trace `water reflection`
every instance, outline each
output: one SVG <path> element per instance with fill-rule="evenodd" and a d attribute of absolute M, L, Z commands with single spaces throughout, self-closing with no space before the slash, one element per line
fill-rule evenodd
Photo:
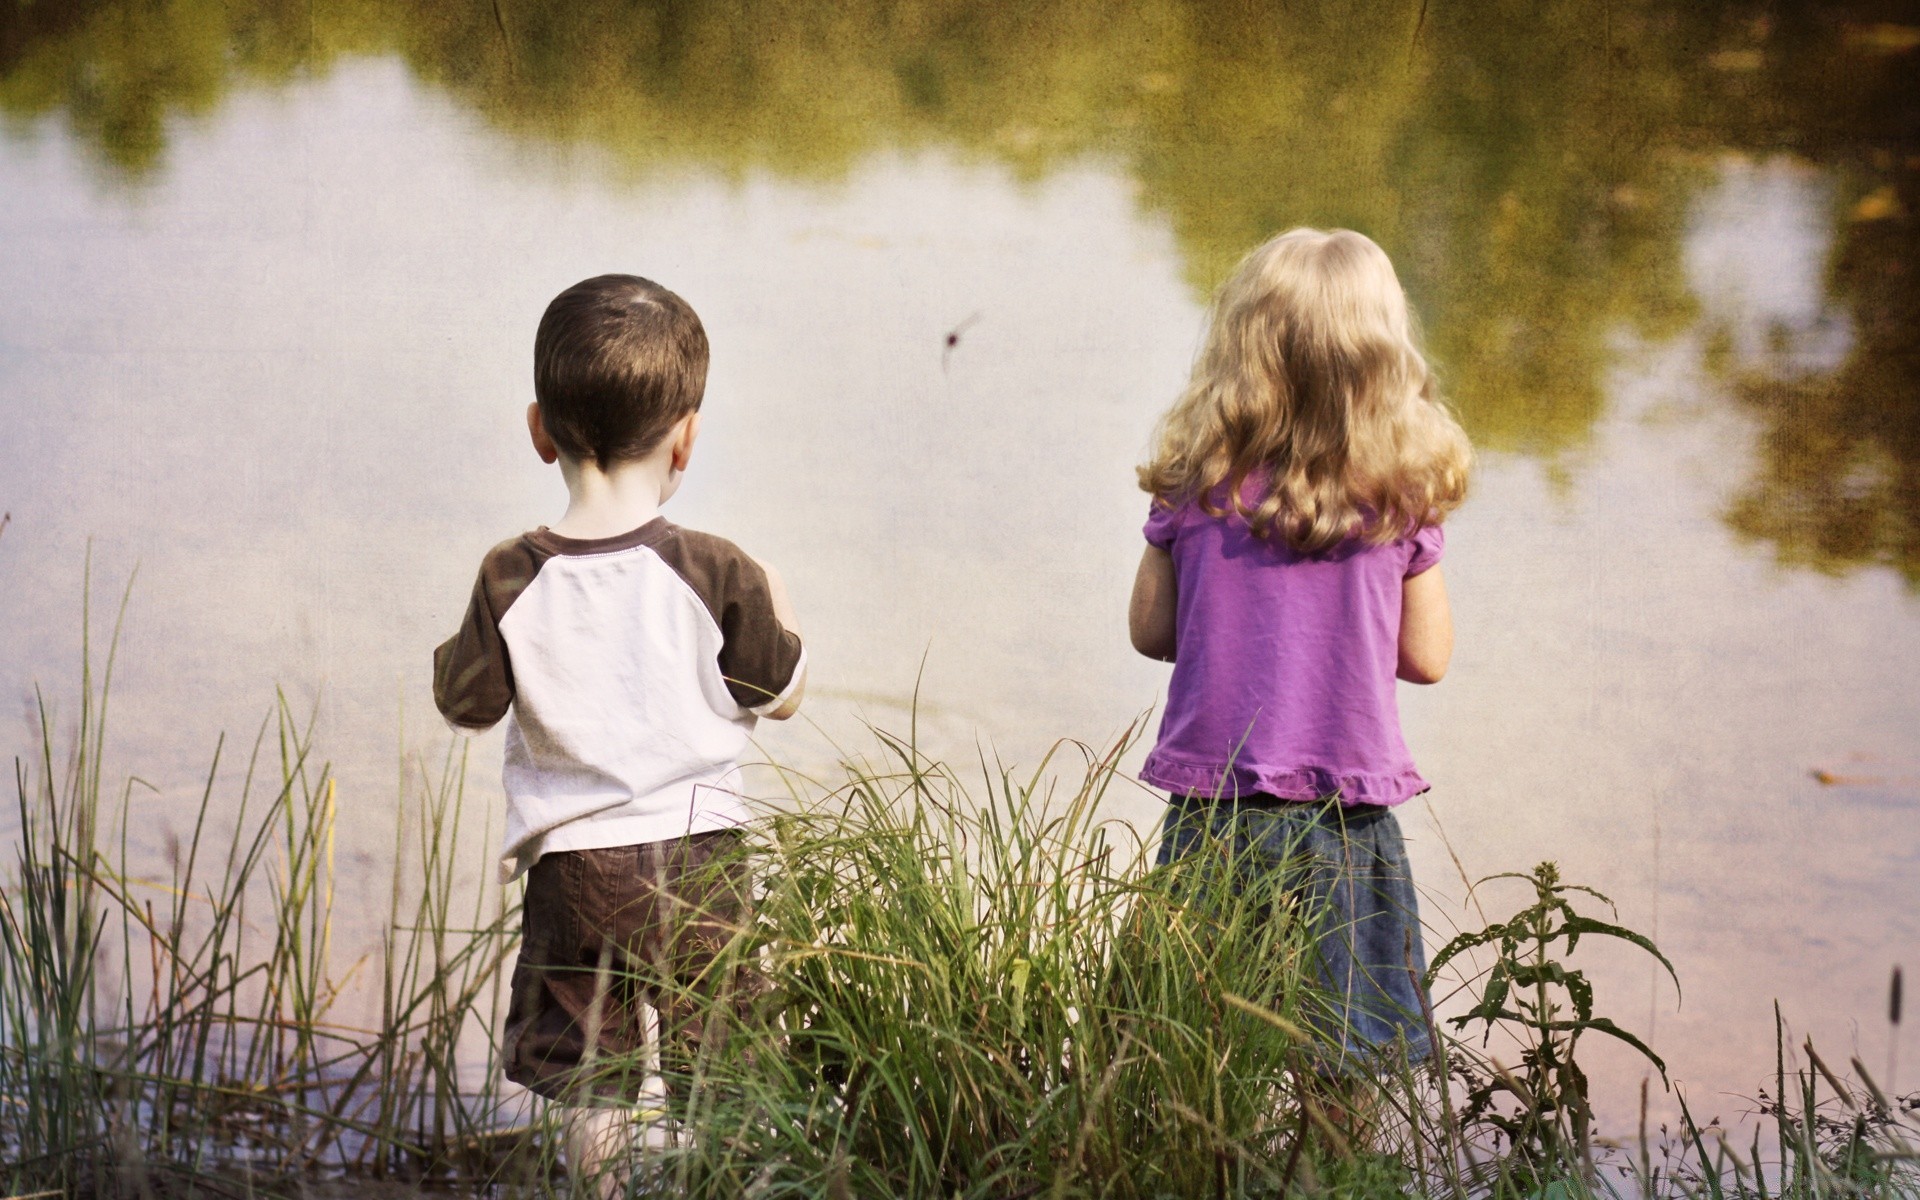
<path fill-rule="evenodd" d="M 485 544 L 556 509 L 518 430 L 528 332 L 545 296 L 611 262 L 646 264 L 695 298 L 718 346 L 711 425 L 677 520 L 730 532 L 788 569 L 823 672 L 816 716 L 839 738 L 863 715 L 900 728 L 919 663 L 928 663 L 921 733 L 965 763 L 980 732 L 1019 764 L 1061 733 L 1101 742 L 1152 702 L 1165 672 L 1126 653 L 1118 622 L 1141 514 L 1126 473 L 1192 348 L 1198 295 L 1251 239 L 1296 219 L 1373 229 L 1404 265 L 1460 404 L 1491 454 L 1452 533 L 1463 647 L 1455 681 L 1405 698 L 1410 740 L 1438 785 L 1433 805 L 1471 875 L 1557 857 L 1659 937 L 1701 1005 L 1650 993 L 1642 1026 L 1690 1078 L 1747 1088 L 1771 1038 L 1771 998 L 1833 1038 L 1881 1008 L 1888 961 L 1913 962 L 1920 931 L 1909 905 L 1871 905 L 1920 867 L 1896 823 L 1910 811 L 1920 603 L 1885 569 L 1836 584 L 1768 557 L 1828 568 L 1912 561 L 1914 401 L 1910 51 L 1898 31 L 1733 6 L 1561 5 L 1493 13 L 1398 10 L 1335 20 L 1328 5 L 854 9 L 805 6 L 753 17 L 685 5 L 540 11 L 483 0 L 455 7 L 0 6 L 0 103 L 20 138 L 0 145 L 1 482 L 15 521 L 0 541 L 0 672 L 29 731 L 32 684 L 70 680 L 84 539 L 94 533 L 101 602 L 142 561 L 116 709 L 126 764 L 170 790 L 136 794 L 137 832 L 181 831 L 217 730 L 248 734 L 275 679 L 320 702 L 344 802 L 378 818 L 342 824 L 341 862 L 362 873 L 391 851 L 392 748 L 427 740 L 422 648 L 442 638 Z M 1416 879 L 1446 893 L 1451 857 L 1415 812 Z M 1607 968 L 1599 991 L 1629 1019 L 1640 978 Z M 1611 1111 L 1631 1114 L 1636 1076 L 1616 1076 Z M 797 730 L 779 760 L 815 763 Z M 1157 800 L 1120 796 L 1149 829 Z M 1458 892 L 1436 897 L 1435 917 L 1466 911 Z M 950 355 L 944 333 L 981 312 Z"/>
<path fill-rule="evenodd" d="M 1728 509 L 1727 521 L 1740 534 L 1771 542 L 1780 561 L 1835 572 L 1862 563 L 1883 563 L 1898 570 L 1912 587 L 1920 587 L 1920 357 L 1913 344 L 1920 325 L 1920 297 L 1913 271 L 1920 254 L 1912 221 L 1877 220 L 1858 223 L 1844 232 L 1829 261 L 1829 289 L 1854 330 L 1854 349 L 1834 372 L 1794 370 L 1794 364 L 1729 367 L 1736 395 L 1765 422 L 1755 469 Z"/>
<path fill-rule="evenodd" d="M 232 90 L 324 73 L 349 56 L 399 55 L 419 79 L 450 93 L 529 146 L 580 147 L 637 176 L 681 166 L 833 178 L 876 149 L 937 144 L 1006 162 L 1031 178 L 1088 153 L 1120 159 L 1139 185 L 1139 203 L 1170 221 L 1195 288 L 1206 290 L 1245 247 L 1289 223 L 1344 224 L 1368 230 L 1402 263 L 1453 395 L 1480 445 L 1563 460 L 1587 441 L 1602 410 L 1610 343 L 1622 327 L 1655 342 L 1684 329 L 1696 314 L 1679 253 L 1688 210 L 1717 152 L 1792 153 L 1837 181 L 1829 299 L 1849 313 L 1859 340 L 1836 369 L 1810 373 L 1790 363 L 1727 359 L 1728 383 L 1767 426 L 1754 478 L 1726 515 L 1735 530 L 1774 543 L 1782 560 L 1830 569 L 1882 562 L 1920 578 L 1920 419 L 1915 384 L 1916 53 L 1911 29 L 1868 21 L 1867 5 L 1660 2 L 1365 6 L 1158 0 L 1118 7 L 1064 0 L 1016 7 L 957 2 L 780 5 L 480 2 L 232 5 L 204 0 L 160 5 L 34 3 L 0 13 L 0 108 L 15 124 L 56 113 L 117 181 L 135 187 L 165 169 L 169 127 L 213 111 Z"/>
<path fill-rule="evenodd" d="M 1824 215 L 1831 239 L 1824 270 L 1826 303 L 1851 329 L 1851 351 L 1837 361 L 1808 361 L 1792 338 L 1772 329 L 1764 355 L 1730 353 L 1719 360 L 1734 394 L 1764 425 L 1754 470 L 1725 515 L 1734 531 L 1772 544 L 1780 561 L 1835 573 L 1862 564 L 1885 564 L 1920 586 L 1920 276 L 1920 72 L 1914 68 L 1920 29 L 1887 23 L 1867 6 L 1827 7 L 1803 3 L 1769 6 L 1747 17 L 1756 58 L 1738 63 L 1711 116 L 1729 143 L 1755 152 L 1781 154 L 1820 170 L 1833 190 Z"/>

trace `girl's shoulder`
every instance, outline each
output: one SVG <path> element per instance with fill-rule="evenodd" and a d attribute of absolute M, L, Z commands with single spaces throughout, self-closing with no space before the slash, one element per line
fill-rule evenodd
<path fill-rule="evenodd" d="M 1151 500 L 1148 517 L 1143 527 L 1143 535 L 1148 543 L 1163 550 L 1170 550 L 1190 512 L 1199 508 L 1193 501 L 1177 502 L 1156 496 Z"/>
<path fill-rule="evenodd" d="M 1154 495 L 1151 499 L 1149 513 L 1143 532 L 1148 542 L 1168 550 L 1183 528 L 1194 522 L 1245 523 L 1237 516 L 1228 485 L 1222 482 L 1203 496 Z M 1257 506 L 1263 494 L 1264 473 L 1243 480 L 1241 491 L 1241 507 Z"/>
<path fill-rule="evenodd" d="M 1439 562 L 1444 553 L 1446 539 L 1444 526 L 1436 521 L 1422 526 L 1412 534 L 1394 544 L 1406 546 L 1409 550 L 1409 559 L 1404 574 L 1409 577 L 1423 572 Z"/>

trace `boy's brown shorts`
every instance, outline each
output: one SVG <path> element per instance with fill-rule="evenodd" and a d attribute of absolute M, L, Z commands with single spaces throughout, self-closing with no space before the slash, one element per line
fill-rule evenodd
<path fill-rule="evenodd" d="M 750 884 L 739 833 L 722 829 L 662 842 L 545 854 L 530 871 L 524 900 L 522 946 L 511 980 L 503 1053 L 506 1078 L 549 1098 L 579 1103 L 590 1097 L 637 1097 L 646 1068 L 643 1002 L 659 1012 L 661 1065 L 669 1079 L 688 1070 L 702 1045 L 724 1035 L 710 1006 L 718 1000 L 736 1013 L 761 989 L 758 973 L 729 970 L 715 960 L 721 949 L 751 919 Z"/>

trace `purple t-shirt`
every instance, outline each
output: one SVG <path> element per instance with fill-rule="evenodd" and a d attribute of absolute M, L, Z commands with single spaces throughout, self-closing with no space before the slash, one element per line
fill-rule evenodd
<path fill-rule="evenodd" d="M 1158 739 L 1141 772 L 1142 780 L 1175 793 L 1230 797 L 1258 792 L 1296 801 L 1338 796 L 1347 804 L 1395 805 L 1427 789 L 1402 738 L 1395 693 L 1403 580 L 1431 567 L 1441 558 L 1445 534 L 1438 525 L 1384 546 L 1350 541 L 1316 557 L 1301 556 L 1276 538 L 1258 539 L 1239 516 L 1211 517 L 1193 502 L 1172 510 L 1155 503 L 1144 530 L 1147 541 L 1171 553 L 1177 580 L 1176 659 Z"/>

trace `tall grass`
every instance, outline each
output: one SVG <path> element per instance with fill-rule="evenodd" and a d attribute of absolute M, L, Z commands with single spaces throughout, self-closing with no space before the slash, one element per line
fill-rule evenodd
<path fill-rule="evenodd" d="M 711 976 L 686 993 L 711 1033 L 691 1061 L 664 1060 L 674 1088 L 668 1116 L 607 1182 L 626 1194 L 790 1198 L 1438 1196 L 1442 1197 L 1920 1197 L 1916 1096 L 1888 1096 L 1856 1059 L 1846 1075 L 1780 1031 L 1760 1117 L 1768 1135 L 1737 1146 L 1688 1110 L 1672 1143 L 1609 1145 L 1593 1135 L 1574 1043 L 1583 1030 L 1614 1034 L 1571 956 L 1563 883 L 1536 872 L 1534 905 L 1437 955 L 1477 990 L 1472 1020 L 1509 1030 L 1540 1051 L 1510 1070 L 1433 1026 L 1437 1062 L 1340 1063 L 1335 1008 L 1317 985 L 1301 902 L 1218 847 L 1157 870 L 1134 831 L 1099 818 L 1128 738 L 1100 753 L 1070 744 L 1026 774 L 982 762 L 964 772 L 928 757 L 909 731 L 824 783 L 801 779 L 746 841 L 760 895 Z M 347 903 L 333 864 L 342 789 L 313 749 L 313 727 L 280 698 L 237 769 L 217 747 L 191 830 L 155 872 L 133 836 L 136 780 L 109 791 L 102 768 L 117 620 L 98 675 L 84 651 L 76 719 L 64 754 L 43 700 L 33 761 L 15 764 L 21 838 L 0 894 L 0 1196 L 297 1195 L 318 1175 L 395 1178 L 496 1196 L 578 1195 L 541 1106 L 507 1094 L 494 1057 L 502 975 L 518 915 L 455 861 L 470 825 L 462 752 L 403 765 L 384 933 L 373 953 L 342 963 L 333 924 Z M 1641 940 L 1626 929 L 1588 924 L 1585 933 Z M 1514 1007 L 1502 998 L 1524 983 L 1533 1001 Z"/>
<path fill-rule="evenodd" d="M 680 1144 L 625 1164 L 630 1194 L 793 1197 L 1252 1197 L 1285 1195 L 1511 1197 L 1920 1197 L 1911 1115 L 1920 1097 L 1884 1097 L 1858 1061 L 1847 1078 L 1828 1070 L 1808 1044 L 1804 1070 L 1787 1073 L 1783 1030 L 1779 1087 L 1763 1114 L 1783 1139 L 1769 1151 L 1733 1145 L 1716 1124 L 1702 1130 L 1681 1098 L 1685 1124 L 1669 1145 L 1609 1143 L 1595 1136 L 1576 1044 L 1589 1031 L 1640 1044 L 1605 1018 L 1575 959 L 1579 937 L 1623 939 L 1658 954 L 1639 934 L 1572 909 L 1567 885 L 1545 864 L 1529 876 L 1534 902 L 1435 956 L 1463 964 L 1484 946 L 1491 959 L 1465 972 L 1482 1000 L 1465 1019 L 1509 1033 L 1522 1054 L 1513 1068 L 1434 1027 L 1438 1061 L 1415 1065 L 1390 1056 L 1364 1070 L 1331 1061 L 1335 1013 L 1311 969 L 1310 914 L 1281 892 L 1251 887 L 1224 845 L 1156 870 L 1132 830 L 1097 819 L 1124 742 L 1065 769 L 1049 763 L 1024 776 L 985 766 L 964 775 L 883 733 L 884 761 L 847 761 L 842 781 L 795 787 L 789 811 L 766 822 L 750 850 L 764 886 L 756 920 L 735 939 L 735 966 L 765 974 L 773 992 L 680 1079 Z M 725 1001 L 702 1013 L 716 1023 L 736 1014 Z M 1495 1001 L 1525 985 L 1526 1002 Z"/>
<path fill-rule="evenodd" d="M 1632 1197 L 1920 1197 L 1918 1096 L 1887 1097 L 1857 1060 L 1844 1078 L 1804 1045 L 1805 1067 L 1789 1073 L 1782 1026 L 1775 1088 L 1760 1114 L 1779 1136 L 1771 1153 L 1730 1143 L 1717 1123 L 1701 1128 L 1681 1094 L 1682 1130 L 1664 1145 L 1598 1139 L 1576 1053 L 1581 1034 L 1598 1033 L 1658 1056 L 1606 1017 L 1576 958 L 1580 938 L 1626 940 L 1666 962 L 1644 936 L 1576 909 L 1568 897 L 1591 890 L 1562 882 L 1549 863 L 1528 874 L 1532 903 L 1441 951 L 1481 1001 L 1458 1021 L 1502 1030 L 1522 1052 L 1514 1068 L 1428 1024 L 1439 1054 L 1424 1065 L 1389 1056 L 1364 1068 L 1338 1063 L 1335 1008 L 1317 986 L 1306 932 L 1314 918 L 1272 881 L 1252 887 L 1224 844 L 1156 870 L 1132 831 L 1097 819 L 1127 739 L 1066 769 L 1047 762 L 1025 777 L 984 765 L 966 775 L 881 732 L 882 761 L 849 760 L 837 785 L 803 784 L 750 851 L 765 885 L 756 921 L 736 937 L 737 966 L 766 973 L 772 996 L 681 1078 L 680 1145 L 627 1163 L 628 1193 L 719 1197 L 1258 1197 L 1273 1196 Z"/>
<path fill-rule="evenodd" d="M 1290 918 L 1292 901 L 1269 888 L 1232 886 L 1235 863 L 1197 859 L 1176 870 L 1144 873 L 1139 840 L 1096 817 L 1120 747 L 1087 758 L 1058 794 L 1048 764 L 1026 776 L 982 768 L 991 794 L 979 794 L 909 742 L 883 738 L 891 763 L 853 765 L 843 785 L 766 824 L 755 856 L 766 883 L 757 925 L 741 939 L 776 985 L 769 1003 L 701 1064 L 685 1119 L 695 1133 L 688 1150 L 662 1165 L 689 1195 L 1150 1196 L 1277 1194 L 1307 1170 L 1298 1112 L 1314 1075 L 1307 1029 L 1325 1018 L 1302 921 Z"/>
<path fill-rule="evenodd" d="M 120 627 L 118 618 L 97 680 L 90 645 L 84 652 L 71 752 L 58 756 L 50 705 L 39 700 L 37 760 L 15 765 L 20 832 L 11 885 L 0 894 L 0 1184 L 9 1194 L 146 1195 L 264 1186 L 316 1172 L 348 1170 L 422 1178 L 457 1174 L 490 1146 L 500 1107 L 491 1061 L 480 1064 L 478 1089 L 462 1085 L 461 1048 L 484 1047 L 492 985 L 513 938 L 508 914 L 458 884 L 450 856 L 465 815 L 462 759 L 450 753 L 436 777 L 404 781 L 387 932 L 380 947 L 379 1022 L 363 1028 L 335 1013 L 350 975 L 334 958 L 336 778 L 312 753 L 312 723 L 298 720 L 282 695 L 234 780 L 224 740 L 214 753 L 188 840 L 172 845 L 163 877 L 147 874 L 132 839 L 134 782 L 109 795 L 102 780 L 108 686 Z M 230 828 L 217 832 L 216 812 L 234 812 Z"/>

